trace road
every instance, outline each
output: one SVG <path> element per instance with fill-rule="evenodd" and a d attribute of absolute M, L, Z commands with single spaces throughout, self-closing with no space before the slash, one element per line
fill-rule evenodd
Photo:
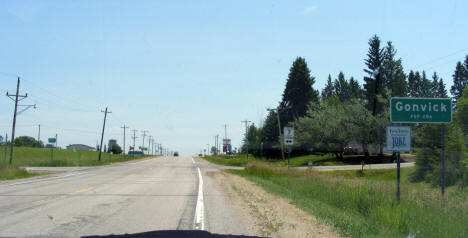
<path fill-rule="evenodd" d="M 215 187 L 211 178 L 204 175 L 207 171 L 219 169 L 221 167 L 204 163 L 198 163 L 190 157 L 157 158 L 135 162 L 101 167 L 56 169 L 63 172 L 49 176 L 0 184 L 0 236 L 14 236 L 75 237 L 89 235 L 101 235 L 135 233 L 158 230 L 185 230 L 200 229 L 219 234 L 246 234 L 245 229 L 235 213 L 225 200 L 226 199 Z"/>

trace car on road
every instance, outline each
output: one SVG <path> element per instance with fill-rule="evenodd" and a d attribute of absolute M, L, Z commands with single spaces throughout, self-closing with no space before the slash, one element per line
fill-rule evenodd
<path fill-rule="evenodd" d="M 178 157 L 179 155 L 179 153 L 178 152 L 174 152 L 174 157 Z"/>

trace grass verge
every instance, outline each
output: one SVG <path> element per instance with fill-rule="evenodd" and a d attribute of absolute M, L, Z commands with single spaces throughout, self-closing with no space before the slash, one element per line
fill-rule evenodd
<path fill-rule="evenodd" d="M 62 149 L 53 149 L 53 159 L 51 149 L 43 148 L 15 147 L 12 167 L 15 168 L 22 166 L 41 166 L 45 167 L 80 166 L 93 166 L 106 165 L 118 162 L 121 162 L 148 157 L 139 155 L 132 156 L 126 155 L 112 155 L 108 153 L 102 153 L 101 161 L 98 161 L 98 151 L 77 151 Z M 0 154 L 1 158 L 0 163 L 3 167 L 3 162 L 4 148 L 0 148 Z"/>
<path fill-rule="evenodd" d="M 26 178 L 43 175 L 47 173 L 28 173 L 26 170 L 14 168 L 10 169 L 8 169 L 2 168 L 4 169 L 0 169 L 0 181 L 5 180 L 11 180 L 15 179 Z"/>
<path fill-rule="evenodd" d="M 395 170 L 366 170 L 362 173 L 355 171 L 340 171 L 324 172 L 291 170 L 260 164 L 254 164 L 249 166 L 244 170 L 229 170 L 229 172 L 244 177 L 262 187 L 269 192 L 288 199 L 299 208 L 317 217 L 319 221 L 333 226 L 345 236 L 358 237 L 468 237 L 468 191 L 452 187 L 448 188 L 444 202 L 440 195 L 440 190 L 421 183 L 415 184 L 409 182 L 408 175 L 413 168 L 402 168 L 401 201 L 398 205 L 395 199 L 395 193 L 396 189 L 394 177 Z"/>

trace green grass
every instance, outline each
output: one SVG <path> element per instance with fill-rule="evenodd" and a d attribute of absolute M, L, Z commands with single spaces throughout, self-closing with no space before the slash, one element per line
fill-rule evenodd
<path fill-rule="evenodd" d="M 126 161 L 143 158 L 143 156 L 136 156 L 111 155 L 107 153 L 102 153 L 102 157 L 100 162 L 98 162 L 98 151 L 77 151 L 61 149 L 53 149 L 53 158 L 51 158 L 51 149 L 45 148 L 14 147 L 14 153 L 12 167 L 15 168 L 22 166 L 42 166 L 46 167 L 75 166 L 92 166 L 105 165 L 113 163 Z M 0 167 L 4 166 L 3 160 L 4 148 L 0 148 Z M 8 162 L 8 157 L 7 158 L 7 164 Z"/>
<path fill-rule="evenodd" d="M 26 170 L 14 168 L 10 169 L 8 169 L 2 168 L 4 169 L 0 169 L 0 181 L 5 180 L 12 180 L 14 179 L 27 178 L 42 175 L 47 174 L 45 173 L 28 173 Z"/>
<path fill-rule="evenodd" d="M 310 160 L 314 166 L 346 165 L 355 164 L 360 164 L 360 162 L 364 157 L 361 155 L 345 155 L 343 160 L 335 158 L 334 154 L 314 155 L 307 155 L 294 157 L 290 159 L 290 166 L 296 167 L 301 166 L 307 166 Z M 207 156 L 201 157 L 204 159 L 212 163 L 221 165 L 234 166 L 245 166 L 249 163 L 256 162 L 254 163 L 263 162 L 268 163 L 268 164 L 282 167 L 287 166 L 287 156 L 285 160 L 277 159 L 260 159 L 250 155 L 248 161 L 245 154 L 243 154 L 230 156 L 226 155 L 211 156 Z"/>
<path fill-rule="evenodd" d="M 306 170 L 289 170 L 275 166 L 267 166 L 263 163 L 250 165 L 244 170 L 229 170 L 229 172 L 242 176 L 261 186 L 267 191 L 288 199 L 295 205 L 307 212 L 316 216 L 320 222 L 334 226 L 343 236 L 360 237 L 407 237 L 411 235 L 418 237 L 468 237 L 468 190 L 462 190 L 457 187 L 449 187 L 446 192 L 445 202 L 441 201 L 440 190 L 423 183 L 412 183 L 407 179 L 413 168 L 403 168 L 401 184 L 401 203 L 397 203 L 395 197 L 396 187 L 395 170 L 365 170 L 363 175 L 356 171 L 343 171 L 321 172 Z"/>

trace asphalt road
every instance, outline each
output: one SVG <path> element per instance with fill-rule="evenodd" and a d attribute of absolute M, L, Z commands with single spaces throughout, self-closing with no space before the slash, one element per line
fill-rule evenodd
<path fill-rule="evenodd" d="M 226 198 L 214 188 L 213 183 L 208 176 L 204 176 L 205 172 L 218 169 L 221 167 L 204 163 L 197 163 L 191 158 L 158 158 L 129 163 L 102 167 L 57 169 L 62 171 L 51 176 L 5 183 L 0 183 L 0 236 L 14 236 L 75 237 L 87 235 L 101 235 L 134 233 L 158 230 L 189 230 L 198 229 L 220 234 L 246 234 L 234 211 L 227 205 Z"/>

